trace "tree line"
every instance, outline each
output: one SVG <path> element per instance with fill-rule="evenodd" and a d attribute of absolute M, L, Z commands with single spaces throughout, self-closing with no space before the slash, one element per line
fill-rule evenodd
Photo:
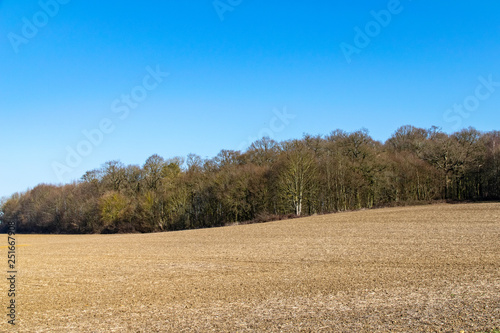
<path fill-rule="evenodd" d="M 480 132 L 471 127 L 448 135 L 435 127 L 424 129 L 403 125 L 384 144 L 372 139 L 365 130 L 348 133 L 339 129 L 326 136 L 304 135 L 303 139 L 278 142 L 266 137 L 255 142 L 244 152 L 223 149 L 215 158 L 205 159 L 191 153 L 186 159 L 178 157 L 166 159 L 158 155 L 149 156 L 143 166 L 125 165 L 118 161 L 108 161 L 100 168 L 86 172 L 79 181 L 65 185 L 41 184 L 23 193 L 17 193 L 2 201 L 0 215 L 0 231 L 5 231 L 9 222 L 15 222 L 19 233 L 92 233 L 151 232 L 211 227 L 246 221 L 260 222 L 290 217 L 386 206 L 403 205 L 440 200 L 500 200 L 500 131 Z"/>

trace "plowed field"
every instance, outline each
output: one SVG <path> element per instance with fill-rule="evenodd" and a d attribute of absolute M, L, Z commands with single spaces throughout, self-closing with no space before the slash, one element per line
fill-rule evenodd
<path fill-rule="evenodd" d="M 16 296 L 17 326 L 7 325 L 7 279 L 0 284 L 3 313 L 0 331 L 11 332 L 243 332 L 251 331 L 292 332 L 437 332 L 487 332 L 500 328 L 500 203 L 451 205 L 447 204 L 359 211 L 260 224 L 153 234 L 103 235 L 17 235 L 17 265 Z M 7 236 L 3 235 L 0 251 L 7 272 Z"/>

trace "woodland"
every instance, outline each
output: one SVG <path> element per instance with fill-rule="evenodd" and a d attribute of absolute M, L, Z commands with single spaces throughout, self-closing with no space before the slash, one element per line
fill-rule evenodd
<path fill-rule="evenodd" d="M 304 135 L 301 139 L 278 142 L 266 137 L 251 144 L 246 151 L 223 150 L 215 157 L 206 160 L 194 154 L 183 157 L 165 158 L 155 154 L 148 158 L 143 165 L 125 165 L 119 161 L 108 161 L 98 169 L 87 171 L 77 182 L 61 185 L 41 184 L 22 193 L 18 193 L 2 200 L 0 214 L 0 231 L 5 232 L 9 224 L 15 223 L 17 233 L 112 233 L 153 232 L 212 227 L 241 223 L 254 223 L 303 216 L 378 207 L 419 204 L 440 201 L 483 201 L 500 199 L 500 131 L 482 132 L 470 127 L 448 135 L 436 127 L 424 129 L 407 125 L 400 128 L 384 143 L 372 139 L 365 129 L 349 133 L 338 129 L 325 136 Z"/>

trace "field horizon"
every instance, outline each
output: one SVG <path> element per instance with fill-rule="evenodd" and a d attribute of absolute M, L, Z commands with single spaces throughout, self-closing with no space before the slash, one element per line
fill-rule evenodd
<path fill-rule="evenodd" d="M 374 209 L 313 216 L 288 220 L 214 228 L 143 234 L 81 235 L 17 235 L 18 280 L 17 311 L 18 321 L 14 329 L 3 320 L 0 331 L 31 332 L 235 332 L 257 331 L 316 332 L 349 331 L 374 332 L 441 331 L 490 332 L 500 327 L 500 245 L 500 203 L 443 204 Z M 2 245 L 0 253 L 6 256 L 7 249 Z M 2 305 L 8 301 L 4 292 Z"/>
<path fill-rule="evenodd" d="M 58 0 L 0 1 L 0 30 L 5 34 L 0 52 L 0 107 L 3 141 L 0 171 L 0 249 L 5 273 L 0 288 L 0 332 L 52 333 L 261 332 L 425 332 L 500 333 L 500 63 L 498 59 L 500 1 L 433 3 L 412 0 L 291 2 L 224 0 L 205 1 L 99 2 Z"/>

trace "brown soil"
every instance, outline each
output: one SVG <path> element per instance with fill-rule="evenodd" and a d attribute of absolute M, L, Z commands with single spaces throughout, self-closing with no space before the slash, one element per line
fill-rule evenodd
<path fill-rule="evenodd" d="M 461 332 L 482 332 L 500 328 L 500 203 L 454 205 L 444 204 L 426 206 L 370 210 L 251 225 L 155 234 L 109 235 L 17 235 L 17 243 L 27 246 L 18 247 L 17 306 L 18 323 L 14 329 L 7 322 L 5 305 L 0 331 L 41 332 L 317 332 Z M 7 280 L 0 286 L 2 304 L 7 305 Z M 6 248 L 1 247 L 0 254 L 7 265 Z"/>

